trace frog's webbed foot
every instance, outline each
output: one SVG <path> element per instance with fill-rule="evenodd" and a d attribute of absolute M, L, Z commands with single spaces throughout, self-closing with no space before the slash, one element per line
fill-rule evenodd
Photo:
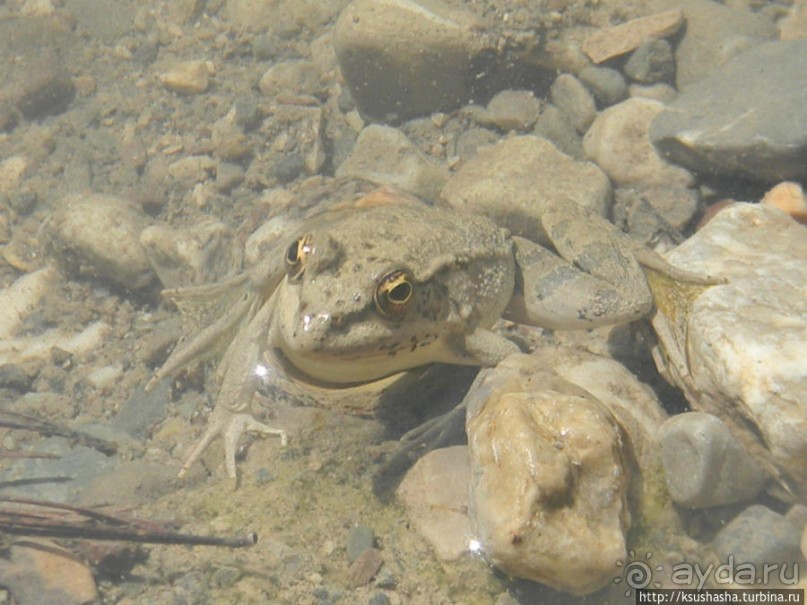
<path fill-rule="evenodd" d="M 223 437 L 225 454 L 225 464 L 227 475 L 234 480 L 237 476 L 236 467 L 236 456 L 239 439 L 244 432 L 250 432 L 280 437 L 282 447 L 287 445 L 287 436 L 284 430 L 272 427 L 258 421 L 249 413 L 239 412 L 233 412 L 218 406 L 211 415 L 204 433 L 181 468 L 178 477 L 182 478 L 198 460 L 214 439 L 220 435 Z"/>

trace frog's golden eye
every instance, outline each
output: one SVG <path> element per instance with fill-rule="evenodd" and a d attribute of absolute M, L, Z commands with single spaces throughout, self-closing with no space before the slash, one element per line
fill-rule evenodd
<path fill-rule="evenodd" d="M 413 279 L 409 271 L 398 269 L 387 274 L 379 281 L 374 297 L 376 308 L 381 315 L 387 318 L 400 321 L 405 315 L 414 291 Z"/>
<path fill-rule="evenodd" d="M 304 235 L 295 240 L 288 248 L 285 255 L 285 260 L 289 279 L 297 279 L 303 274 L 305 267 L 307 258 L 313 250 L 312 238 L 311 235 Z"/>

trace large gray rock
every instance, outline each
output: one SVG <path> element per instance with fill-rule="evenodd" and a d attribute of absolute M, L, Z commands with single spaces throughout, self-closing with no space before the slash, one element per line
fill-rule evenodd
<path fill-rule="evenodd" d="M 436 0 L 354 0 L 342 12 L 334 28 L 333 41 L 340 68 L 360 111 L 373 120 L 392 122 L 437 111 L 457 108 L 469 100 L 474 82 L 474 59 L 486 46 L 479 20 L 472 14 L 447 6 Z"/>
<path fill-rule="evenodd" d="M 480 150 L 475 157 L 465 163 L 444 188 L 441 195 L 452 207 L 488 216 L 515 234 L 533 239 L 543 231 L 531 217 L 539 214 L 544 207 L 573 201 L 601 215 L 607 214 L 611 198 L 611 188 L 607 176 L 594 164 L 575 160 L 560 151 L 549 141 L 541 137 L 527 135 L 509 138 L 495 145 Z"/>
<path fill-rule="evenodd" d="M 670 262 L 688 270 L 725 279 L 727 283 L 708 287 L 696 286 L 670 292 L 651 275 L 659 311 L 652 322 L 660 344 L 654 355 L 658 368 L 683 391 L 694 408 L 716 415 L 730 428 L 743 447 L 801 498 L 807 497 L 807 373 L 807 263 L 807 236 L 804 227 L 779 210 L 753 204 L 736 204 L 719 212 L 705 227 L 667 256 Z"/>
<path fill-rule="evenodd" d="M 686 28 L 683 37 L 676 46 L 675 56 L 676 64 L 676 85 L 679 90 L 683 90 L 698 80 L 716 72 L 733 57 L 759 43 L 777 38 L 777 29 L 770 21 L 758 14 L 742 8 L 736 3 L 728 5 L 710 0 L 657 0 L 654 4 L 658 8 L 683 9 Z"/>
<path fill-rule="evenodd" d="M 700 411 L 673 416 L 664 424 L 660 433 L 660 441 L 665 475 L 672 498 L 680 505 L 693 508 L 704 508 L 730 504 L 752 499 L 761 490 L 766 478 L 760 466 L 743 448 L 723 422 L 715 416 Z"/>
<path fill-rule="evenodd" d="M 653 121 L 650 130 L 651 139 L 658 149 L 675 162 L 701 172 L 765 181 L 804 180 L 807 176 L 807 105 L 804 98 L 807 87 L 807 39 L 782 42 L 772 42 L 761 44 L 738 56 L 712 75 L 690 86 Z"/>

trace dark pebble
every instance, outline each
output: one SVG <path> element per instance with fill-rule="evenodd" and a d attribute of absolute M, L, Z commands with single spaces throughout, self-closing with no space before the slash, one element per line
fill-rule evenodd
<path fill-rule="evenodd" d="M 390 601 L 386 594 L 382 593 L 378 593 L 369 599 L 368 605 L 390 605 Z"/>
<path fill-rule="evenodd" d="M 637 82 L 648 83 L 671 82 L 675 73 L 675 62 L 671 45 L 665 40 L 661 39 L 646 42 L 633 53 L 626 63 L 624 69 L 625 74 Z"/>
<path fill-rule="evenodd" d="M 591 66 L 583 69 L 578 76 L 580 80 L 591 92 L 600 106 L 611 106 L 627 98 L 628 94 L 627 84 L 624 78 L 620 72 L 612 68 L 596 67 Z"/>
<path fill-rule="evenodd" d="M 351 586 L 356 587 L 362 586 L 370 582 L 382 566 L 383 562 L 383 558 L 381 552 L 377 549 L 373 548 L 369 548 L 364 550 L 348 569 L 348 579 Z"/>

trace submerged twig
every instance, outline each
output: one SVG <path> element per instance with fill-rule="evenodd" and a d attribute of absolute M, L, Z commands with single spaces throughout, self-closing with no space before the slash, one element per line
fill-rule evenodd
<path fill-rule="evenodd" d="M 61 436 L 72 440 L 80 444 L 97 450 L 107 455 L 114 455 L 117 451 L 117 443 L 84 433 L 59 424 L 18 413 L 6 411 L 0 411 L 0 427 L 29 430 L 39 433 L 45 436 Z"/>
<path fill-rule="evenodd" d="M 221 546 L 233 548 L 252 546 L 257 542 L 257 535 L 252 533 L 242 536 L 224 537 L 181 533 L 159 527 L 155 522 L 126 519 L 96 510 L 41 500 L 8 497 L 0 499 L 0 503 L 8 503 L 17 507 L 0 508 L 0 532 L 17 535 L 121 541 L 144 543 Z"/>

